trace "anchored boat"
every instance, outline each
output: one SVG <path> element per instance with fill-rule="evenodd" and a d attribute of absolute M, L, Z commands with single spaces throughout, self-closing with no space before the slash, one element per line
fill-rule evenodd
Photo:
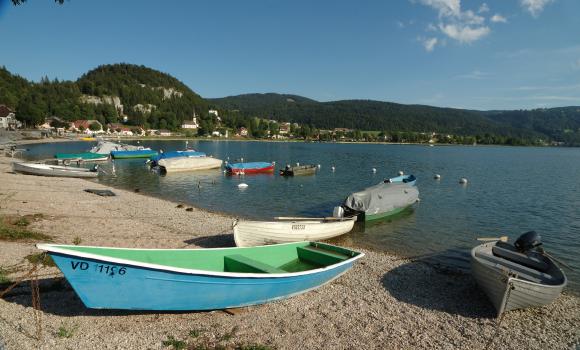
<path fill-rule="evenodd" d="M 94 178 L 98 177 L 98 172 L 96 167 L 91 169 L 75 167 L 51 165 L 36 163 L 24 163 L 14 162 L 12 165 L 13 171 L 25 174 L 33 175 L 57 177 L 65 177 L 88 178 Z"/>
<path fill-rule="evenodd" d="M 483 244 L 471 249 L 471 261 L 472 273 L 478 284 L 483 290 L 495 308 L 498 316 L 507 311 L 525 308 L 542 306 L 550 303 L 558 297 L 567 283 L 567 277 L 551 258 L 545 255 L 542 250 L 537 249 L 541 244 L 540 237 L 532 231 L 523 235 L 512 245 L 506 242 L 496 241 Z"/>
<path fill-rule="evenodd" d="M 89 152 L 82 152 L 80 153 L 57 153 L 55 156 L 56 159 L 60 161 L 74 161 L 81 160 L 87 162 L 107 161 L 110 155 L 106 154 L 101 154 Z"/>
<path fill-rule="evenodd" d="M 133 150 L 115 150 L 111 151 L 111 157 L 115 159 L 121 159 L 142 158 L 149 158 L 158 154 L 158 152 L 150 149 L 151 148 L 141 148 L 143 149 Z"/>
<path fill-rule="evenodd" d="M 262 221 L 236 220 L 233 225 L 234 237 L 235 242 L 238 247 L 244 247 L 265 245 L 290 242 L 314 240 L 315 241 L 328 239 L 342 235 L 351 231 L 357 218 L 317 218 L 279 217 L 272 221 Z"/>
<path fill-rule="evenodd" d="M 274 164 L 265 162 L 250 162 L 246 163 L 234 163 L 226 165 L 226 169 L 227 173 L 235 175 L 249 174 L 262 173 L 270 173 L 274 171 Z"/>
<path fill-rule="evenodd" d="M 295 243 L 246 248 L 185 249 L 137 249 L 37 244 L 38 248 L 47 251 L 87 308 L 104 309 L 159 310 L 206 310 L 232 308 L 265 303 L 286 298 L 309 291 L 333 280 L 349 270 L 357 259 L 361 258 L 364 254 L 332 245 L 312 242 Z"/>
<path fill-rule="evenodd" d="M 316 173 L 317 166 L 315 165 L 311 165 L 291 166 L 287 165 L 285 168 L 280 170 L 280 175 L 283 176 L 293 176 L 308 175 L 312 175 Z"/>
<path fill-rule="evenodd" d="M 156 162 L 158 167 L 163 171 L 167 173 L 188 171 L 203 170 L 213 169 L 220 168 L 222 164 L 222 160 L 211 157 L 203 156 L 188 156 L 184 157 L 179 157 L 165 158 L 161 159 Z"/>

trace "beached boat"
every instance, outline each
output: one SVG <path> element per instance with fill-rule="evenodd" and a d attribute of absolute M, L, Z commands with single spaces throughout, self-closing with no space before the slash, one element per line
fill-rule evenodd
<path fill-rule="evenodd" d="M 213 169 L 220 168 L 222 164 L 222 160 L 211 157 L 203 156 L 193 156 L 187 157 L 176 157 L 160 159 L 156 163 L 160 170 L 167 173 L 188 171 L 203 170 Z"/>
<path fill-rule="evenodd" d="M 58 153 L 54 156 L 57 160 L 64 161 L 70 160 L 71 161 L 76 161 L 81 160 L 86 162 L 90 162 L 105 161 L 109 159 L 109 154 L 101 154 L 89 152 L 82 152 L 80 153 Z"/>
<path fill-rule="evenodd" d="M 315 241 L 328 239 L 348 233 L 353 228 L 356 218 L 277 218 L 273 221 L 262 221 L 236 220 L 233 225 L 234 239 L 237 246 L 242 247 L 256 246 L 301 241 Z"/>
<path fill-rule="evenodd" d="M 28 163 L 14 162 L 12 165 L 13 171 L 25 174 L 42 176 L 63 177 L 90 178 L 94 178 L 98 176 L 98 172 L 96 168 L 91 169 L 75 167 L 62 166 L 34 163 Z"/>
<path fill-rule="evenodd" d="M 293 176 L 308 175 L 312 175 L 316 173 L 317 166 L 315 165 L 311 165 L 291 166 L 287 165 L 284 169 L 280 169 L 280 175 L 283 176 Z"/>
<path fill-rule="evenodd" d="M 47 251 L 86 307 L 101 309 L 161 310 L 207 310 L 231 308 L 260 304 L 286 298 L 309 291 L 331 281 L 346 272 L 364 254 L 343 248 L 321 243 L 301 242 L 248 248 L 186 249 L 134 249 L 38 244 L 39 249 Z"/>
<path fill-rule="evenodd" d="M 472 274 L 475 279 L 495 308 L 498 316 L 507 311 L 531 307 L 537 307 L 549 304 L 559 296 L 567 283 L 567 279 L 564 273 L 553 260 L 539 251 L 520 249 L 506 242 L 494 241 L 477 246 L 471 250 L 471 260 Z"/>
<path fill-rule="evenodd" d="M 226 169 L 227 173 L 237 175 L 246 174 L 265 173 L 269 173 L 274 171 L 274 164 L 265 162 L 250 162 L 246 163 L 234 163 L 226 165 Z"/>
<path fill-rule="evenodd" d="M 130 150 L 115 150 L 111 151 L 111 157 L 114 159 L 121 159 L 142 158 L 149 158 L 158 154 L 157 151 L 152 150 L 149 148 L 142 148 L 144 149 Z"/>
<path fill-rule="evenodd" d="M 419 200 L 419 192 L 417 187 L 402 182 L 388 183 L 381 182 L 377 185 L 367 188 L 362 191 L 354 193 L 347 197 L 341 207 L 335 208 L 334 215 L 339 217 L 346 216 L 364 216 L 365 221 L 380 219 L 394 215 L 408 208 Z"/>

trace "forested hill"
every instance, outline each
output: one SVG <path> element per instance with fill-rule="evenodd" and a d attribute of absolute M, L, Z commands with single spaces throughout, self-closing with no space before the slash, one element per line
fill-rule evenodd
<path fill-rule="evenodd" d="M 329 129 L 337 127 L 365 130 L 432 132 L 466 135 L 481 135 L 488 134 L 531 139 L 554 140 L 571 144 L 580 144 L 580 107 L 570 107 L 530 110 L 500 111 L 480 111 L 435 107 L 420 105 L 408 105 L 368 100 L 349 100 L 321 102 L 293 95 L 263 94 L 248 94 L 208 100 L 223 109 L 237 109 L 243 115 L 250 115 L 279 120 L 311 124 L 318 128 Z"/>
<path fill-rule="evenodd" d="M 38 83 L 31 82 L 10 73 L 5 67 L 0 68 L 0 104 L 5 104 L 16 110 L 18 118 L 30 126 L 42 123 L 46 117 L 57 116 L 66 120 L 87 119 L 98 119 L 102 124 L 118 122 L 127 117 L 127 124 L 143 126 L 147 128 L 161 128 L 178 129 L 183 121 L 192 119 L 194 111 L 200 119 L 208 118 L 208 103 L 184 84 L 170 75 L 142 66 L 127 64 L 102 65 L 85 74 L 76 81 L 61 81 L 44 78 Z"/>

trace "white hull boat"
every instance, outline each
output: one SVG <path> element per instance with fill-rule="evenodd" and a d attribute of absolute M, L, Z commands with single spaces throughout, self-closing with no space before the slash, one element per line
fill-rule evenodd
<path fill-rule="evenodd" d="M 273 221 L 260 221 L 236 220 L 233 225 L 234 237 L 235 242 L 238 247 L 246 247 L 285 243 L 307 240 L 315 240 L 315 241 L 328 239 L 342 235 L 351 231 L 357 218 L 352 218 L 277 218 Z"/>
<path fill-rule="evenodd" d="M 166 158 L 158 160 L 158 165 L 161 170 L 168 173 L 188 171 L 203 170 L 211 169 L 220 168 L 222 164 L 222 160 L 211 157 L 175 157 L 173 158 Z"/>
<path fill-rule="evenodd" d="M 559 296 L 567 283 L 567 279 L 564 273 L 555 263 L 552 259 L 539 252 L 533 251 L 524 252 L 505 242 L 498 241 L 483 244 L 471 249 L 471 263 L 473 276 L 495 308 L 498 316 L 507 311 L 532 307 L 538 307 L 549 304 Z"/>
<path fill-rule="evenodd" d="M 92 169 L 73 167 L 52 165 L 35 163 L 18 163 L 16 162 L 12 164 L 13 171 L 25 174 L 44 176 L 63 177 L 90 178 L 94 178 L 98 177 L 98 172 L 96 169 Z"/>

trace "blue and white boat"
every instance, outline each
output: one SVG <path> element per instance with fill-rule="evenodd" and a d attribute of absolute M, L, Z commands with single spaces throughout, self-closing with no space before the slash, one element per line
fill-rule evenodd
<path fill-rule="evenodd" d="M 183 151 L 172 151 L 160 153 L 150 158 L 151 161 L 158 161 L 162 159 L 165 159 L 181 157 L 204 157 L 207 155 L 203 152 L 202 152 L 191 150 L 187 150 Z"/>
<path fill-rule="evenodd" d="M 384 183 L 405 183 L 411 186 L 415 186 L 416 184 L 416 180 L 417 180 L 415 176 L 411 174 L 412 175 L 402 175 L 388 179 L 384 180 Z"/>
<path fill-rule="evenodd" d="M 286 298 L 312 290 L 340 276 L 352 267 L 354 262 L 365 254 L 332 245 L 312 242 L 298 242 L 283 244 L 244 248 L 191 249 L 135 249 L 39 244 L 38 248 L 47 251 L 86 307 L 100 309 L 161 310 L 207 310 L 231 308 L 260 304 Z"/>

